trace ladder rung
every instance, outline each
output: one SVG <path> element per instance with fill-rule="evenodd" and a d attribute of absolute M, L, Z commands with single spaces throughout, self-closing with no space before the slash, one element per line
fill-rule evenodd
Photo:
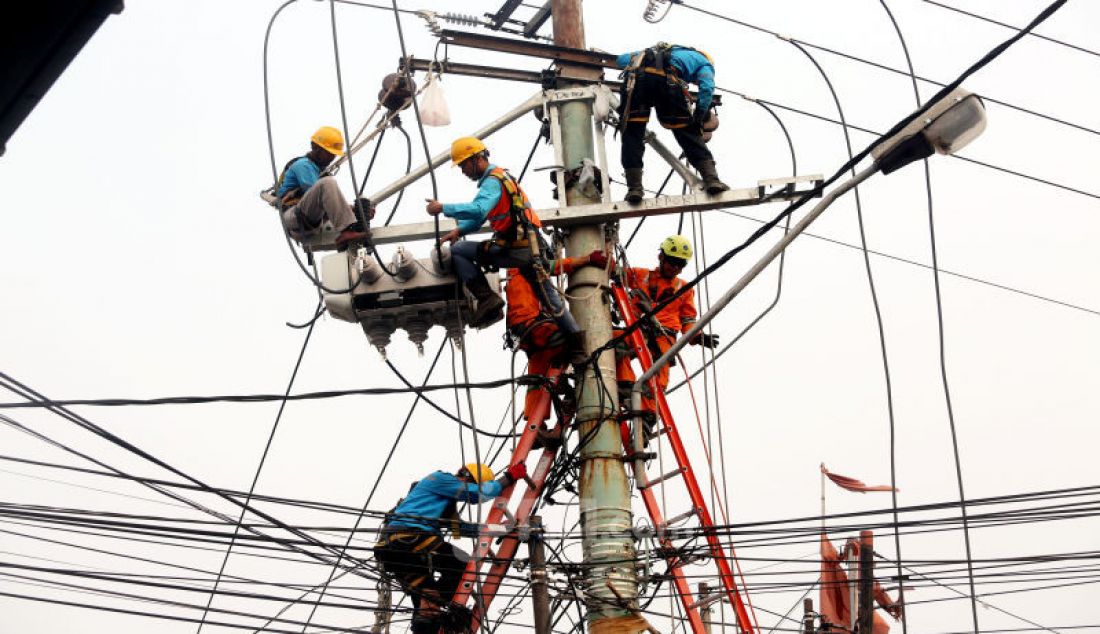
<path fill-rule="evenodd" d="M 671 527 L 678 523 L 697 515 L 698 510 L 695 506 L 688 511 L 668 519 L 660 525 L 666 529 Z"/>
<path fill-rule="evenodd" d="M 639 488 L 649 488 L 666 480 L 683 474 L 687 470 L 682 467 L 664 474 L 654 479 L 647 482 L 644 486 L 640 486 Z"/>

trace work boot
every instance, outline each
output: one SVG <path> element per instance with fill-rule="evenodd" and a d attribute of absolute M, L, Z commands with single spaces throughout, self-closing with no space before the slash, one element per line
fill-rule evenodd
<path fill-rule="evenodd" d="M 729 190 L 729 187 L 721 181 L 717 175 L 715 161 L 711 159 L 700 161 L 695 165 L 703 179 L 703 187 L 707 194 L 714 195 Z"/>
<path fill-rule="evenodd" d="M 643 178 L 643 168 L 625 168 L 626 183 L 628 188 L 625 199 L 630 204 L 639 204 L 644 197 Z"/>
<path fill-rule="evenodd" d="M 504 299 L 490 289 L 488 281 L 483 274 L 465 283 L 466 287 L 474 297 L 476 301 L 476 306 L 469 324 L 475 328 L 483 328 L 503 318 Z"/>
<path fill-rule="evenodd" d="M 370 235 L 365 231 L 363 226 L 358 222 L 354 222 L 343 229 L 339 235 L 335 239 L 335 244 L 338 251 L 345 251 L 350 243 L 358 243 L 362 242 Z"/>

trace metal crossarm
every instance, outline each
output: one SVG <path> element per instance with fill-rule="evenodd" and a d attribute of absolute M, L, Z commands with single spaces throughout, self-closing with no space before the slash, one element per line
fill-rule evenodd
<path fill-rule="evenodd" d="M 678 469 L 651 479 L 643 473 L 636 485 L 654 527 L 658 528 L 656 538 L 662 549 L 671 554 L 668 558 L 669 572 L 694 633 L 705 634 L 706 630 L 700 610 L 700 602 L 696 602 L 682 567 L 684 563 L 670 537 L 667 527 L 693 515 L 697 516 L 711 556 L 718 568 L 720 579 L 727 598 L 735 612 L 739 629 L 744 634 L 755 634 L 755 626 L 749 615 L 725 550 L 714 529 L 714 525 L 702 490 L 696 478 L 664 394 L 653 379 L 649 386 L 657 406 L 657 413 L 662 426 L 659 432 L 665 434 L 677 464 Z M 654 485 L 677 478 L 681 476 L 693 507 L 689 512 L 665 520 L 657 500 Z M 634 329 L 626 339 L 644 369 L 648 371 L 653 361 L 641 329 Z M 628 327 L 636 321 L 635 312 L 625 289 L 619 283 L 611 287 L 616 307 Z M 621 432 L 624 446 L 628 452 L 633 451 L 632 435 L 628 424 L 623 422 Z"/>
<path fill-rule="evenodd" d="M 518 482 L 507 488 L 494 500 L 453 600 L 462 606 L 474 601 L 470 607 L 473 613 L 472 631 L 477 631 L 500 587 L 521 543 L 521 533 L 529 528 L 529 519 L 542 490 L 551 467 L 554 463 L 559 448 L 556 444 L 544 448 L 535 467 L 524 481 L 526 488 L 514 511 L 509 510 L 509 504 L 517 488 Z M 525 462 L 536 440 L 539 427 L 549 416 L 551 409 L 551 395 L 548 389 L 541 397 L 525 426 L 512 454 L 510 464 Z M 545 376 L 556 387 L 561 372 L 561 368 L 553 368 Z M 494 552 L 491 548 L 494 539 L 501 540 Z M 486 572 L 481 571 L 490 563 Z M 568 421 L 559 421 L 560 426 Z M 480 587 L 476 584 L 480 576 Z"/>

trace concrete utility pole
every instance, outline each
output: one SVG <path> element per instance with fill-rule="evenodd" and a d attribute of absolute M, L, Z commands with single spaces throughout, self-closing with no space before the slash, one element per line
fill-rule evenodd
<path fill-rule="evenodd" d="M 580 513 L 587 581 L 586 594 L 587 619 L 590 628 L 605 619 L 630 616 L 637 603 L 637 587 L 634 543 L 630 534 L 633 524 L 629 486 L 622 458 L 623 450 L 617 417 L 618 406 L 613 351 L 601 354 L 595 367 L 588 369 L 578 383 L 577 437 L 588 439 L 580 450 Z M 606 273 L 594 267 L 584 267 L 569 277 L 570 309 L 586 335 L 585 350 L 588 354 L 610 339 L 612 332 L 609 307 L 604 290 L 609 282 Z M 575 169 L 586 158 L 595 158 L 591 104 L 583 101 L 571 101 L 561 106 L 562 154 L 565 169 Z M 581 0 L 551 0 L 554 44 L 579 49 L 586 48 Z M 566 241 L 568 256 L 580 256 L 605 246 L 604 226 L 596 224 L 573 226 Z M 569 205 L 600 202 L 572 188 L 560 193 Z M 576 77 L 593 70 L 562 63 L 562 75 Z"/>

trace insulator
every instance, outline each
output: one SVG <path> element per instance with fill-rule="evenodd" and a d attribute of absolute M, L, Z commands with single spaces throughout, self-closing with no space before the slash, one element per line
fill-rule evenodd
<path fill-rule="evenodd" d="M 674 0 L 648 0 L 646 9 L 644 11 L 643 16 L 646 21 L 652 23 L 661 22 L 671 9 Z M 664 12 L 658 18 L 657 13 L 660 7 L 667 3 L 667 6 Z"/>
<path fill-rule="evenodd" d="M 432 325 L 432 320 L 419 317 L 410 317 L 405 320 L 404 327 L 408 335 L 409 340 L 416 345 L 419 355 L 423 357 L 424 351 L 424 343 L 428 338 L 428 332 Z"/>
<path fill-rule="evenodd" d="M 429 10 L 419 10 L 415 12 L 417 15 L 425 20 L 429 29 L 436 37 L 440 37 L 442 33 L 442 28 L 438 21 L 438 14 Z"/>
<path fill-rule="evenodd" d="M 463 339 L 464 329 L 463 325 L 458 316 L 452 311 L 448 310 L 440 324 L 444 327 L 446 334 L 454 343 L 457 347 L 461 348 Z"/>
<path fill-rule="evenodd" d="M 368 284 L 372 284 L 382 277 L 384 271 L 379 263 L 365 247 L 360 247 L 356 254 L 355 265 L 362 281 Z"/>
<path fill-rule="evenodd" d="M 473 26 L 480 26 L 484 24 L 479 18 L 473 15 L 465 14 L 448 13 L 438 16 L 449 22 L 462 25 Z"/>
<path fill-rule="evenodd" d="M 386 347 L 390 342 L 391 336 L 396 329 L 396 326 L 392 319 L 386 318 L 372 320 L 369 322 L 364 322 L 362 326 L 366 334 L 371 345 L 375 347 L 384 359 L 386 356 Z"/>
<path fill-rule="evenodd" d="M 451 243 L 443 243 L 440 248 L 431 250 L 431 259 L 435 273 L 442 275 L 450 273 L 452 264 Z"/>
<path fill-rule="evenodd" d="M 398 246 L 393 256 L 391 263 L 391 268 L 394 272 L 394 276 L 398 281 L 403 282 L 407 281 L 416 275 L 419 265 L 411 253 L 402 246 Z"/>

